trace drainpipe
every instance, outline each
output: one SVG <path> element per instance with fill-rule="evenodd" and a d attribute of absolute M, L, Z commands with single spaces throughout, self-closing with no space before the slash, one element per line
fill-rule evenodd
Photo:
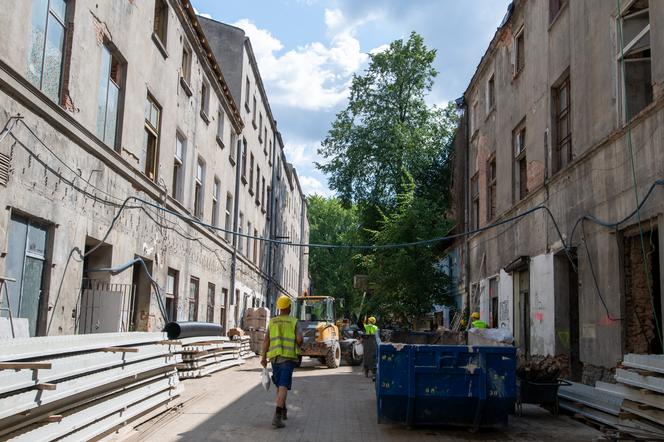
<path fill-rule="evenodd" d="M 238 138 L 238 142 L 236 148 L 236 169 L 235 192 L 235 201 L 233 209 L 233 231 L 238 233 L 239 229 L 238 223 L 240 199 L 240 181 L 242 165 L 242 145 L 241 138 Z M 233 251 L 232 256 L 230 282 L 230 293 L 231 299 L 234 299 L 236 288 L 235 290 L 235 285 L 238 247 L 237 247 L 239 239 L 238 235 L 234 233 L 233 235 L 232 244 Z M 239 296 L 235 305 L 240 301 Z M 236 318 L 233 316 L 235 323 Z M 236 328 L 239 324 L 235 324 Z"/>
<path fill-rule="evenodd" d="M 273 148 L 271 154 L 272 169 L 271 178 L 271 188 L 270 199 L 268 203 L 268 214 L 270 219 L 269 223 L 268 236 L 270 239 L 275 238 L 276 216 L 275 206 L 276 190 L 275 181 L 276 183 L 276 173 L 277 169 L 276 152 L 278 151 L 276 126 L 273 131 Z M 274 290 L 275 286 L 274 275 L 274 259 L 275 255 L 274 251 L 275 245 L 271 242 L 267 244 L 268 254 L 268 270 L 267 306 L 272 310 L 272 305 L 274 305 Z"/>

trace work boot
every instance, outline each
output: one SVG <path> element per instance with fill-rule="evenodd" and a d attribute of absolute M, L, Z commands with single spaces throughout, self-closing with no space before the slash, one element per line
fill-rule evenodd
<path fill-rule="evenodd" d="M 288 419 L 287 416 L 287 409 L 285 405 L 282 409 L 282 415 L 281 413 L 282 419 L 284 421 Z"/>
<path fill-rule="evenodd" d="M 279 407 L 277 407 L 272 422 L 272 426 L 276 428 L 283 428 L 285 425 L 282 420 L 282 409 Z"/>

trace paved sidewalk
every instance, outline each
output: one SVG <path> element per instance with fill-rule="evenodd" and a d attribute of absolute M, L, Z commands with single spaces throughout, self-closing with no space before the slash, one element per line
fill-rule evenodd
<path fill-rule="evenodd" d="M 343 366 L 337 369 L 314 368 L 312 362 L 305 362 L 304 367 L 296 371 L 293 388 L 288 397 L 289 418 L 285 429 L 274 430 L 270 424 L 274 410 L 273 391 L 265 392 L 260 383 L 260 366 L 256 357 L 243 366 L 215 374 L 208 378 L 186 381 L 184 399 L 190 401 L 176 413 L 170 413 L 140 427 L 132 439 L 156 442 L 181 441 L 269 441 L 344 442 L 413 441 L 525 440 L 540 441 L 591 441 L 602 434 L 567 417 L 555 418 L 538 407 L 524 407 L 524 417 L 510 417 L 510 424 L 506 430 L 482 430 L 476 433 L 457 429 L 408 429 L 400 426 L 378 425 L 376 421 L 375 395 L 372 382 L 355 369 Z"/>

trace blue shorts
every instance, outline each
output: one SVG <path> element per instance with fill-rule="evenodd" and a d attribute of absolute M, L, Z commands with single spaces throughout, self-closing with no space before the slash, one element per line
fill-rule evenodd
<path fill-rule="evenodd" d="M 296 364 L 294 361 L 282 361 L 284 362 L 276 363 L 272 362 L 272 380 L 274 384 L 278 387 L 284 387 L 291 390 L 293 372 L 295 368 Z"/>

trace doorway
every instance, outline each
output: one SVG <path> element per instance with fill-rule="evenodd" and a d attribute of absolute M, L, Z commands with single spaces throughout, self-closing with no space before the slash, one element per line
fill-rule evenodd
<path fill-rule="evenodd" d="M 657 227 L 643 232 L 643 246 L 640 231 L 631 231 L 623 237 L 623 255 L 625 302 L 625 349 L 626 353 L 647 354 L 662 354 L 662 345 L 660 338 L 662 331 L 662 301 L 660 283 L 660 269 L 659 240 Z M 644 266 L 643 253 L 645 248 L 646 261 Z"/>
<path fill-rule="evenodd" d="M 137 262 L 133 265 L 132 284 L 135 288 L 135 293 L 132 304 L 132 310 L 130 315 L 131 321 L 131 331 L 148 331 L 150 324 L 149 318 L 151 294 L 152 294 L 152 282 L 149 276 L 147 275 L 142 263 Z M 142 258 L 148 271 L 152 275 L 153 269 L 153 261 L 137 256 L 135 258 Z"/>
<path fill-rule="evenodd" d="M 524 355 L 528 356 L 530 353 L 530 330 L 531 326 L 530 313 L 529 278 L 529 269 L 519 271 L 515 271 L 513 274 L 514 287 L 513 288 L 514 310 L 514 334 L 516 346 L 522 349 Z"/>

